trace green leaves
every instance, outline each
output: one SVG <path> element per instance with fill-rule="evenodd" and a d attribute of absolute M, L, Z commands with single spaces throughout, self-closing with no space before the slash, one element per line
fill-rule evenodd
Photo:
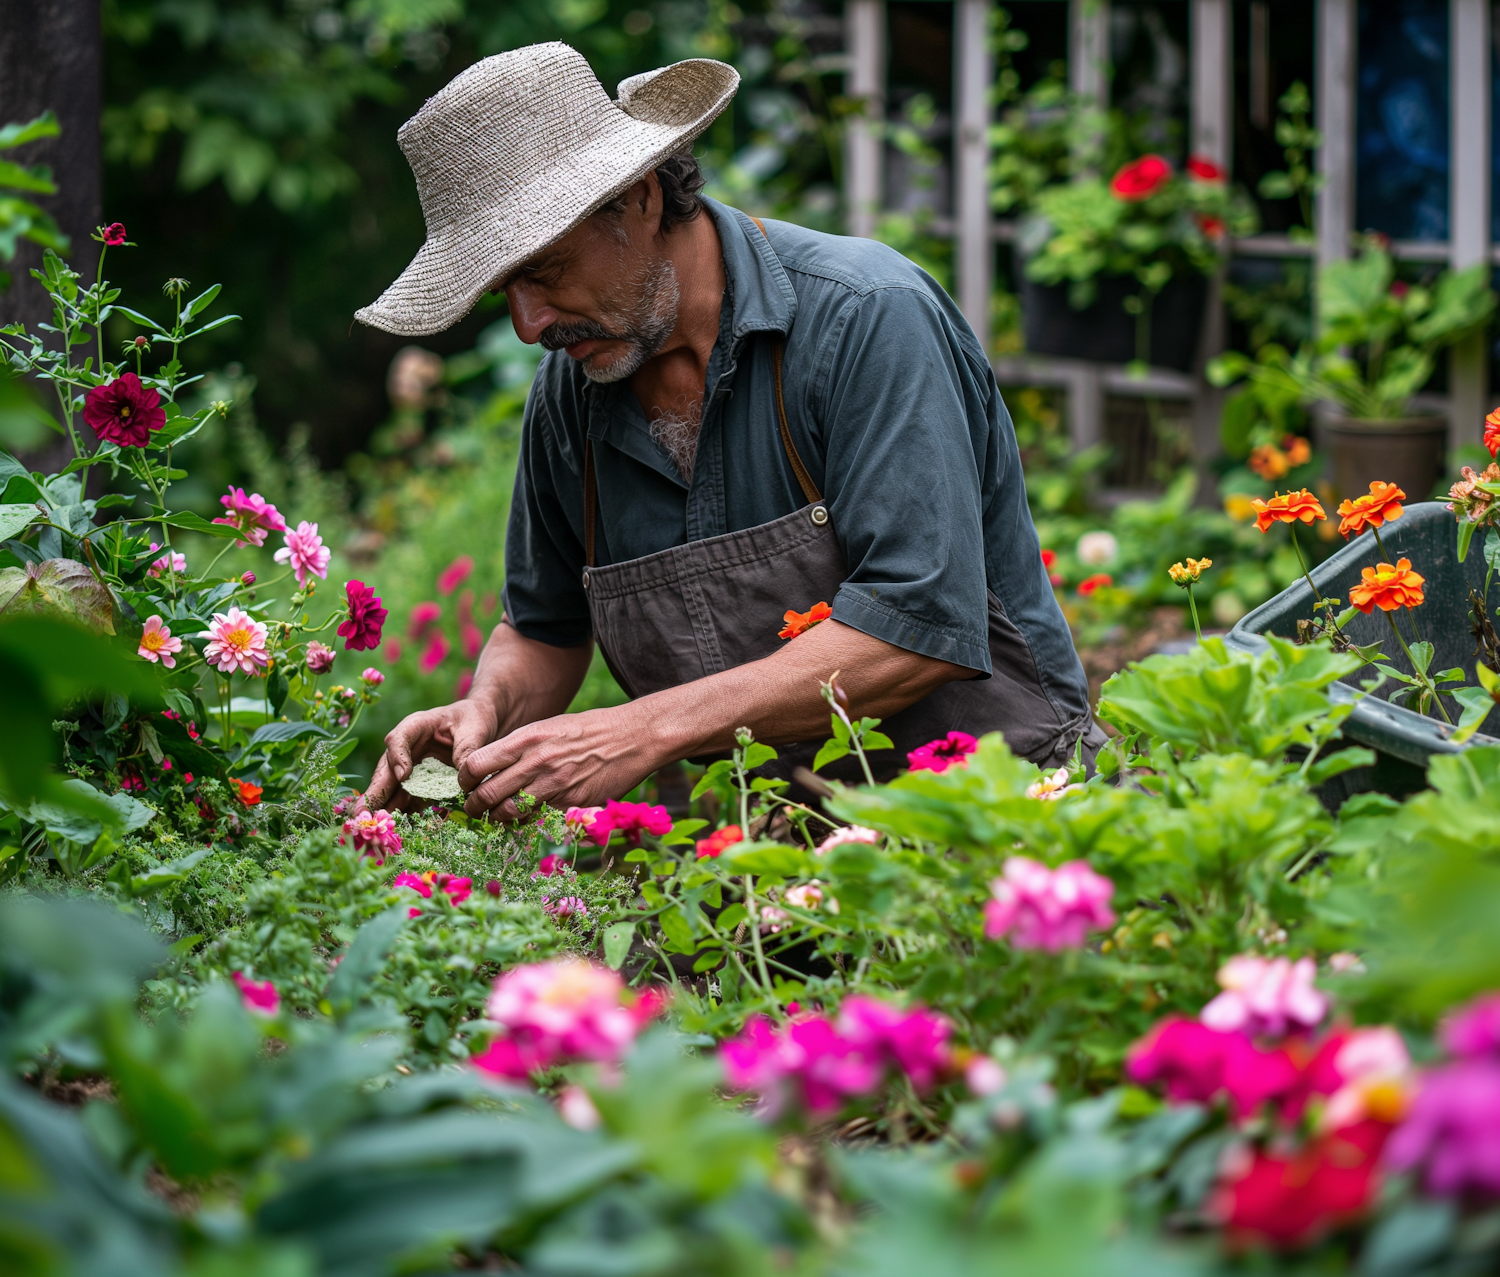
<path fill-rule="evenodd" d="M 96 633 L 113 634 L 113 600 L 109 591 L 93 574 L 87 565 L 71 559 L 50 559 L 39 563 L 28 563 L 25 568 L 0 568 L 0 619 L 23 616 L 53 616 L 76 621 Z"/>
<path fill-rule="evenodd" d="M 615 970 L 619 969 L 627 957 L 636 935 L 635 922 L 628 920 L 622 920 L 607 927 L 603 934 L 603 952 L 606 965 Z"/>

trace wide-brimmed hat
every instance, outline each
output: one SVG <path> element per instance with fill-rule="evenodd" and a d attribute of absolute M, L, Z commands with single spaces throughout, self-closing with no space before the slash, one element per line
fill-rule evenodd
<path fill-rule="evenodd" d="M 426 241 L 406 270 L 373 304 L 356 312 L 360 322 L 394 333 L 413 336 L 441 332 L 465 316 L 488 287 L 565 234 L 668 158 L 685 150 L 728 104 L 740 81 L 733 67 L 708 59 L 692 59 L 624 80 L 612 102 L 582 55 L 566 44 L 551 41 L 492 56 L 467 69 L 434 96 L 399 130 L 398 141 L 415 175 L 426 225 Z"/>

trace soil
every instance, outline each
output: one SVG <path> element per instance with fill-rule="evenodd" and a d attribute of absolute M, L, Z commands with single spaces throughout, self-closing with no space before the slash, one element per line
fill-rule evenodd
<path fill-rule="evenodd" d="M 1153 610 L 1146 627 L 1124 636 L 1118 641 L 1078 649 L 1088 679 L 1090 703 L 1096 706 L 1103 683 L 1113 674 L 1122 670 L 1130 663 L 1150 655 L 1166 644 L 1182 640 L 1187 633 L 1181 609 L 1173 607 L 1161 607 Z"/>

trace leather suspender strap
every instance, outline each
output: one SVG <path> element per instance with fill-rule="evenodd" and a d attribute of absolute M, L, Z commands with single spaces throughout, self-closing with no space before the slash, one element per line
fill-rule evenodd
<path fill-rule="evenodd" d="M 791 435 L 784 401 L 783 378 L 784 336 L 779 334 L 773 340 L 772 354 L 774 394 L 781 442 L 805 499 L 810 504 L 820 503 L 823 498 L 798 452 Z M 586 435 L 584 453 L 584 535 L 586 564 L 589 568 L 596 566 L 597 485 L 591 440 Z M 761 219 L 751 216 L 751 220 L 770 242 Z"/>

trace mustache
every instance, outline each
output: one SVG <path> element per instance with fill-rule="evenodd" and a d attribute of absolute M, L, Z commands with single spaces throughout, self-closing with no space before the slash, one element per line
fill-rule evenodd
<path fill-rule="evenodd" d="M 613 332 L 598 322 L 588 320 L 570 324 L 559 321 L 544 330 L 537 339 L 539 345 L 549 351 L 556 351 L 586 340 L 626 340 L 629 335 Z"/>

